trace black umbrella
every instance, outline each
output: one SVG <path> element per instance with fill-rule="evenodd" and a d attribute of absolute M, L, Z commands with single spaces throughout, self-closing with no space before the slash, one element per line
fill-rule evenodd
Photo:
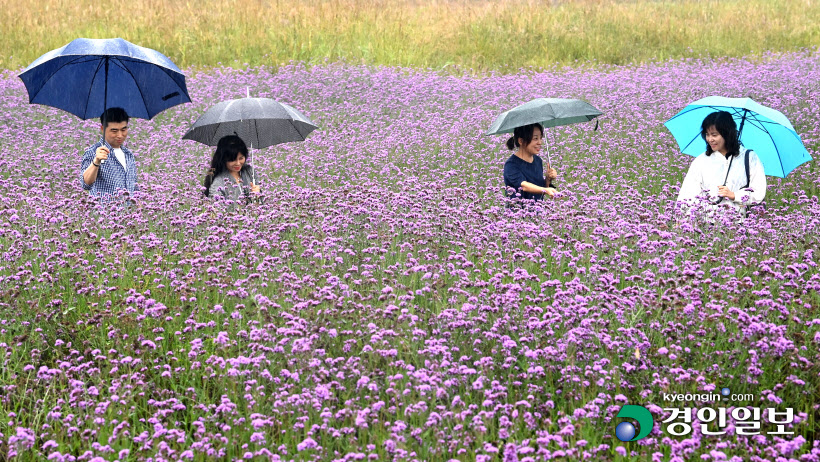
<path fill-rule="evenodd" d="M 267 98 L 253 98 L 248 97 L 218 103 L 207 110 L 192 126 L 182 139 L 192 140 L 215 147 L 223 136 L 236 134 L 251 148 L 259 149 L 286 142 L 304 141 L 307 135 L 318 127 L 309 118 L 289 105 Z"/>

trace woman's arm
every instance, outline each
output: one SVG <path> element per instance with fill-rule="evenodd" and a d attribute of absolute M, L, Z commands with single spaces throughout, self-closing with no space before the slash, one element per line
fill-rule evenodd
<path fill-rule="evenodd" d="M 506 163 L 504 169 L 504 176 L 505 184 L 512 187 L 517 190 L 520 189 L 527 193 L 540 194 L 546 194 L 553 198 L 555 191 L 553 188 L 539 186 L 524 180 L 524 176 L 516 166 L 509 163 Z"/>
<path fill-rule="evenodd" d="M 702 175 L 701 175 L 699 158 L 695 158 L 686 174 L 680 189 L 677 201 L 681 201 L 689 199 L 693 199 L 699 195 L 702 191 Z"/>
<path fill-rule="evenodd" d="M 541 187 L 526 181 L 522 181 L 521 184 L 520 189 L 524 191 L 529 193 L 540 194 L 545 194 L 551 197 L 554 197 L 556 190 L 550 187 Z"/>
<path fill-rule="evenodd" d="M 225 176 L 220 175 L 213 178 L 212 182 L 209 189 L 209 197 L 214 198 L 227 199 L 231 198 L 229 189 L 229 185 L 225 181 Z"/>

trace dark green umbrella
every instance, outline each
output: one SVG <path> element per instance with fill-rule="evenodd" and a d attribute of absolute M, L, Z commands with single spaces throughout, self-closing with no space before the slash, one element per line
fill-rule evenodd
<path fill-rule="evenodd" d="M 512 133 L 516 127 L 539 123 L 546 128 L 589 121 L 603 113 L 587 102 L 576 99 L 549 98 L 538 98 L 518 106 L 499 115 L 485 134 L 486 136 L 505 133 Z M 547 150 L 548 161 L 551 165 L 548 148 Z"/>

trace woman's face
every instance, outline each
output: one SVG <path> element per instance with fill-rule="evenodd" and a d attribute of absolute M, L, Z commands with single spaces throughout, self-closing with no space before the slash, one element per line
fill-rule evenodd
<path fill-rule="evenodd" d="M 229 171 L 233 173 L 237 173 L 241 170 L 245 163 L 246 157 L 241 153 L 239 153 L 234 161 L 226 162 L 226 166 Z"/>
<path fill-rule="evenodd" d="M 726 146 L 725 141 L 721 134 L 717 130 L 715 126 L 711 126 L 706 129 L 706 141 L 709 145 L 713 151 L 717 151 L 726 154 Z"/>
<path fill-rule="evenodd" d="M 542 147 L 542 134 L 540 129 L 536 127 L 533 131 L 533 136 L 531 141 L 526 145 L 522 145 L 523 139 L 519 138 L 519 144 L 521 144 L 521 150 L 525 153 L 532 155 L 537 155 L 540 151 Z"/>

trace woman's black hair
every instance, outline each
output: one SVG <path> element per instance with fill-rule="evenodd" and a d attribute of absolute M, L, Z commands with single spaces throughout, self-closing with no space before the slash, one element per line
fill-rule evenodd
<path fill-rule="evenodd" d="M 210 167 L 204 181 L 204 195 L 208 197 L 213 178 L 227 170 L 227 163 L 236 160 L 240 153 L 247 159 L 248 155 L 248 151 L 247 147 L 240 137 L 235 135 L 229 135 L 221 138 L 214 153 Z M 243 171 L 251 167 L 246 163 L 242 169 Z"/>
<path fill-rule="evenodd" d="M 702 123 L 702 129 L 701 136 L 706 141 L 706 132 L 713 125 L 724 140 L 727 152 L 727 157 L 739 155 L 740 145 L 738 135 L 737 126 L 731 114 L 725 111 L 718 111 L 710 114 L 705 117 Z M 709 156 L 714 152 L 708 142 L 706 144 L 706 155 Z"/>
<path fill-rule="evenodd" d="M 543 127 L 540 123 L 535 123 L 533 124 L 527 125 L 515 128 L 512 137 L 507 140 L 506 145 L 509 150 L 513 150 L 516 148 L 522 146 L 517 142 L 520 137 L 524 142 L 523 146 L 528 145 L 532 140 L 534 133 L 534 129 L 537 128 L 540 130 L 542 137 L 544 132 Z"/>

